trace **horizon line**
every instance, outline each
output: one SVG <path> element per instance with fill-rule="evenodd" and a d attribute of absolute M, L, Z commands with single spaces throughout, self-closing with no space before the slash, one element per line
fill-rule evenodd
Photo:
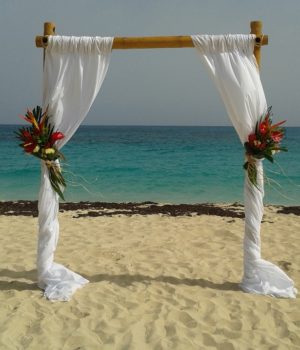
<path fill-rule="evenodd" d="M 230 127 L 234 128 L 234 126 L 232 125 L 200 125 L 190 124 L 186 125 L 182 124 L 82 124 L 78 127 L 85 126 L 89 126 L 93 127 L 97 126 L 102 127 Z M 22 123 L 23 124 L 12 123 L 14 124 L 6 123 L 0 123 L 0 126 L 23 126 L 28 124 Z M 288 126 L 285 126 L 285 128 L 289 128 L 294 127 L 299 128 L 300 126 L 300 125 L 292 125 Z"/>

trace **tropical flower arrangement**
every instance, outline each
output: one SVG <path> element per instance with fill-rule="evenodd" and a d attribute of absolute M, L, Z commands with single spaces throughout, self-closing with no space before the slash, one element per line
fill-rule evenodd
<path fill-rule="evenodd" d="M 22 147 L 25 153 L 30 154 L 44 161 L 48 169 L 50 182 L 54 191 L 64 200 L 63 189 L 66 185 L 59 163 L 55 160 L 64 159 L 63 153 L 59 152 L 55 144 L 55 142 L 64 138 L 64 134 L 58 131 L 54 131 L 54 126 L 52 126 L 49 120 L 48 107 L 43 114 L 42 108 L 38 106 L 31 111 L 27 110 L 26 116 L 19 116 L 23 119 L 31 124 L 29 127 L 21 127 L 16 133 L 18 138 L 21 142 L 20 147 Z"/>
<path fill-rule="evenodd" d="M 257 187 L 257 171 L 255 161 L 255 159 L 266 159 L 273 163 L 274 161 L 273 157 L 275 153 L 282 151 L 288 151 L 286 147 L 282 147 L 280 144 L 285 134 L 285 128 L 281 127 L 282 124 L 286 122 L 285 120 L 278 123 L 272 125 L 272 115 L 271 111 L 272 107 L 268 107 L 266 114 L 259 119 L 256 124 L 255 131 L 248 136 L 248 141 L 244 143 L 244 148 L 245 146 L 247 160 L 244 164 L 244 169 L 247 171 L 249 179 L 252 184 Z"/>

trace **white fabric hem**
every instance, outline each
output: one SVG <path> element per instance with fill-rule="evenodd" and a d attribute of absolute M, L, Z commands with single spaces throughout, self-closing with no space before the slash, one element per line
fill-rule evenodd
<path fill-rule="evenodd" d="M 294 286 L 294 282 L 277 266 L 268 261 L 261 259 L 255 261 L 250 263 L 245 267 L 245 274 L 241 283 L 240 286 L 243 291 L 250 293 L 268 295 L 275 297 L 288 298 L 296 298 L 297 290 Z"/>

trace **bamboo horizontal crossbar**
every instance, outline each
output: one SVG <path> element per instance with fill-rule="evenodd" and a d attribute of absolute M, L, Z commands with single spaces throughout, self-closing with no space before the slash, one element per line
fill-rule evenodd
<path fill-rule="evenodd" d="M 166 48 L 183 48 L 194 47 L 193 40 L 192 42 L 191 36 L 150 36 L 148 37 L 115 37 L 113 43 L 112 49 L 143 49 Z M 36 46 L 44 48 L 47 47 L 48 41 L 48 36 L 47 35 L 43 36 L 36 36 Z M 266 35 L 256 36 L 256 41 L 259 46 L 268 44 L 268 36 Z"/>

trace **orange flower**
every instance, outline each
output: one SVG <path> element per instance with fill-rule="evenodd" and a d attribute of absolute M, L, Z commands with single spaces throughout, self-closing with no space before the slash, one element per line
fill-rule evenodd
<path fill-rule="evenodd" d="M 39 124 L 39 129 L 42 130 L 45 122 L 47 118 L 48 106 L 46 110 L 43 114 L 42 117 L 42 118 Z"/>
<path fill-rule="evenodd" d="M 36 120 L 34 115 L 33 114 L 30 110 L 27 110 L 26 116 L 19 115 L 21 116 L 19 117 L 30 123 L 38 130 L 39 130 L 39 126 Z"/>

